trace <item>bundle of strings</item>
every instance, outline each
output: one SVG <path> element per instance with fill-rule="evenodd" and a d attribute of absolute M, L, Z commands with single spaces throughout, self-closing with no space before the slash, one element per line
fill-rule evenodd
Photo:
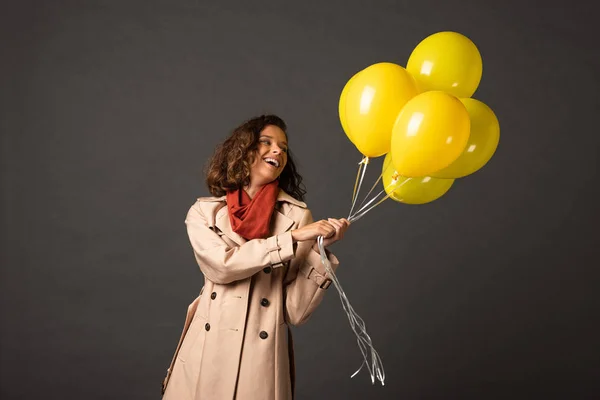
<path fill-rule="evenodd" d="M 326 255 L 323 243 L 323 237 L 319 236 L 317 240 L 320 253 L 321 260 L 327 272 L 330 276 L 334 285 L 338 291 L 342 305 L 348 317 L 351 326 L 357 338 L 357 342 L 364 359 L 360 367 L 351 377 L 352 378 L 366 365 L 374 385 L 376 377 L 384 386 L 385 372 L 384 374 L 383 365 L 379 356 L 373 345 L 370 337 L 367 333 L 365 324 L 361 317 L 355 312 L 345 294 L 336 276 Z"/>
<path fill-rule="evenodd" d="M 363 366 L 367 366 L 373 385 L 376 377 L 384 386 L 385 374 L 382 362 L 378 353 L 373 346 L 372 341 L 366 330 L 366 326 L 362 318 L 355 312 L 342 288 L 340 283 L 335 274 L 327 257 L 323 243 L 323 236 L 317 238 L 321 261 L 330 277 L 339 294 L 343 308 L 347 315 L 352 329 L 356 336 L 358 345 L 363 357 L 363 362 L 359 368 L 351 377 L 352 378 L 358 374 Z M 357 175 L 349 218 L 350 222 L 354 222 L 361 218 L 368 212 L 390 197 L 390 193 L 377 202 L 377 200 L 380 196 L 395 186 L 400 187 L 408 181 L 406 180 L 397 185 L 397 176 L 394 177 L 389 185 L 372 199 L 364 205 L 365 200 L 374 189 L 382 178 L 383 172 L 380 176 L 366 196 L 356 213 L 352 214 L 360 191 L 368 163 L 370 158 L 366 157 L 359 164 L 359 169 Z"/>

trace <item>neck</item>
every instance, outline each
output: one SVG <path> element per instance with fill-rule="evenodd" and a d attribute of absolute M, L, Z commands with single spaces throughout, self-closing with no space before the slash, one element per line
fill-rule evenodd
<path fill-rule="evenodd" d="M 245 192 L 246 192 L 251 199 L 253 198 L 260 189 L 263 186 L 261 185 L 252 185 L 252 183 L 247 186 L 244 187 Z"/>
<path fill-rule="evenodd" d="M 249 185 L 243 187 L 243 189 L 248 195 L 251 199 L 255 196 L 262 187 L 266 185 L 267 184 L 258 184 L 250 182 Z"/>

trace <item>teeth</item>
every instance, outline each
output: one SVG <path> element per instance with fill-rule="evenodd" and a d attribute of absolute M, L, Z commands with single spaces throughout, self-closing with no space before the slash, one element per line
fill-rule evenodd
<path fill-rule="evenodd" d="M 277 167 L 279 167 L 279 163 L 276 159 L 270 158 L 265 158 L 264 160 L 269 163 L 271 163 Z"/>

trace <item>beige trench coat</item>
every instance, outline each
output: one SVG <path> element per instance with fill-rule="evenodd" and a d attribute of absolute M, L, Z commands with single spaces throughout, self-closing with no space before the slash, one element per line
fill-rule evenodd
<path fill-rule="evenodd" d="M 181 337 L 163 383 L 164 400 L 223 400 L 227 399 L 260 400 L 285 400 L 293 398 L 294 372 L 293 347 L 288 324 L 299 325 L 305 322 L 319 304 L 331 282 L 321 262 L 319 253 L 311 249 L 314 241 L 292 242 L 291 230 L 313 222 L 312 214 L 305 204 L 280 190 L 272 220 L 271 237 L 247 241 L 232 230 L 224 197 L 199 198 L 189 211 L 185 221 L 193 252 L 206 281 L 198 298 L 190 304 Z M 327 250 L 333 270 L 339 266 L 337 258 Z"/>

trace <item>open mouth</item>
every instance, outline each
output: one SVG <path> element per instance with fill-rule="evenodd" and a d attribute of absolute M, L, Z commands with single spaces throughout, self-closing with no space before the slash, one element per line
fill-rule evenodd
<path fill-rule="evenodd" d="M 279 161 L 273 158 L 272 158 L 266 157 L 268 158 L 264 158 L 264 161 L 268 164 L 276 168 L 280 167 L 279 166 Z"/>

